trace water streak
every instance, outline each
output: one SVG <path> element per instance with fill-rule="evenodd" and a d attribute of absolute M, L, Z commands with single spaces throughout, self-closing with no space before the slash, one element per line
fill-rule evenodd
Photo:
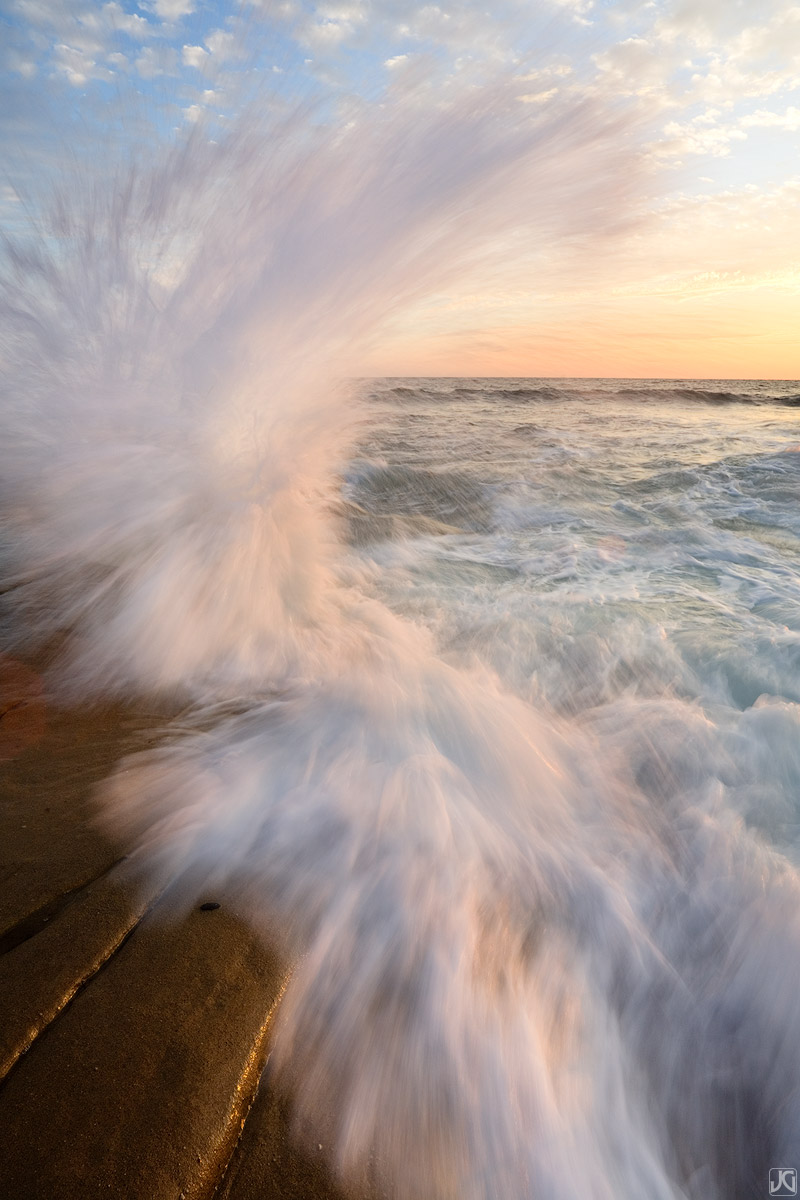
<path fill-rule="evenodd" d="M 64 188 L 32 237 L 8 246 L 2 287 L 4 404 L 2 441 L 4 545 L 16 642 L 29 646 L 66 629 L 67 651 L 54 682 L 71 698 L 132 689 L 182 695 L 195 712 L 162 748 L 132 761 L 102 789 L 108 818 L 159 856 L 247 884 L 253 919 L 299 959 L 276 1039 L 275 1068 L 348 1182 L 378 1170 L 398 1197 L 450 1200 L 744 1196 L 766 1164 L 796 1156 L 799 1020 L 786 964 L 798 963 L 798 883 L 790 866 L 735 821 L 702 772 L 704 716 L 681 706 L 669 741 L 670 699 L 616 693 L 592 722 L 515 697 L 488 667 L 440 658 L 433 634 L 394 614 L 370 592 L 370 572 L 341 546 L 339 480 L 359 411 L 342 379 L 394 312 L 467 268 L 522 218 L 543 237 L 617 220 L 616 126 L 586 103 L 532 121 L 500 81 L 427 107 L 406 95 L 337 129 L 301 108 L 262 130 L 245 124 L 216 146 L 197 134 L 151 169 L 120 169 L 110 182 Z M 463 486 L 472 506 L 463 523 L 479 534 L 491 527 L 480 491 Z M 403 499 L 410 476 L 393 468 L 371 476 Z M 548 390 L 521 387 L 510 403 L 537 403 Z M 430 473 L 424 479 L 429 501 L 442 498 Z"/>

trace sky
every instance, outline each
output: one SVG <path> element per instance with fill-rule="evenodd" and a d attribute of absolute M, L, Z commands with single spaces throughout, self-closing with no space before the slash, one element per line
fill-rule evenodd
<path fill-rule="evenodd" d="M 518 196 L 514 219 L 494 224 L 479 265 L 444 279 L 387 323 L 362 363 L 364 372 L 386 375 L 490 375 L 715 378 L 797 378 L 800 374 L 800 5 L 786 0 L 539 0 L 426 4 L 397 0 L 223 4 L 207 0 L 0 0 L 0 220 L 12 234 L 43 190 L 56 182 L 65 158 L 88 157 L 140 153 L 143 145 L 195 136 L 219 139 L 244 108 L 314 101 L 323 121 L 343 121 L 346 103 L 382 107 L 399 92 L 435 106 L 437 91 L 468 94 L 478 80 L 502 79 L 517 108 L 507 119 L 557 131 L 566 111 L 588 113 L 584 142 L 572 144 L 572 189 L 553 193 L 562 221 L 541 216 L 551 174 L 498 176 L 496 204 L 510 211 L 508 189 L 528 189 L 530 221 L 525 223 L 525 195 Z"/>

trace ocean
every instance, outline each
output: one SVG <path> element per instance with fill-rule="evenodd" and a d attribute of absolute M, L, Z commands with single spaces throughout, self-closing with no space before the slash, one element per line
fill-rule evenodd
<path fill-rule="evenodd" d="M 515 1134 L 530 1156 L 515 1185 L 495 1164 L 482 1190 L 461 1182 L 461 1195 L 743 1197 L 767 1194 L 768 1168 L 800 1161 L 800 1134 L 797 983 L 800 976 L 798 845 L 800 830 L 800 453 L 797 381 L 458 378 L 366 382 L 358 450 L 344 477 L 350 552 L 370 594 L 431 637 L 437 655 L 461 677 L 485 678 L 486 693 L 514 697 L 552 747 L 547 752 L 561 786 L 556 800 L 542 797 L 543 774 L 519 762 L 514 854 L 537 857 L 531 872 L 565 871 L 558 884 L 535 882 L 536 901 L 501 858 L 493 863 L 490 903 L 467 870 L 455 890 L 462 907 L 474 887 L 472 920 L 491 930 L 463 974 L 484 981 L 506 1022 L 530 1021 L 521 1046 L 509 1047 L 505 1071 L 516 1069 L 515 1053 L 533 1057 L 544 1076 L 537 1099 L 514 1097 Z M 508 1104 L 508 1081 L 497 1062 L 476 1089 L 476 1105 Z M 488 722 L 469 746 L 497 749 L 500 736 Z M 491 1017 L 481 1010 L 470 1017 L 488 1040 Z M 497 804 L 481 798 L 492 841 Z M 470 1058 L 457 1073 L 462 1086 L 476 1068 Z"/>
<path fill-rule="evenodd" d="M 384 380 L 366 386 L 368 417 L 342 491 L 354 507 L 349 514 L 349 538 L 373 569 L 375 592 L 393 609 L 434 630 L 439 649 L 461 665 L 475 658 L 493 669 L 511 690 L 548 712 L 574 718 L 627 698 L 672 698 L 735 726 L 754 705 L 798 701 L 797 666 L 800 464 L 800 384 L 796 381 L 545 379 L 445 379 Z M 791 844 L 791 821 L 780 844 Z"/>
<path fill-rule="evenodd" d="M 376 1178 L 395 1200 L 730 1200 L 768 1193 L 769 1171 L 800 1168 L 800 882 L 797 857 L 800 784 L 800 437 L 800 382 L 719 380 L 343 379 L 398 307 L 430 294 L 530 206 L 530 190 L 513 189 L 514 211 L 488 226 L 499 150 L 492 116 L 471 96 L 467 116 L 438 106 L 405 122 L 399 161 L 392 115 L 380 114 L 369 138 L 356 123 L 336 137 L 281 128 L 262 141 L 242 130 L 220 146 L 197 137 L 147 170 L 121 167 L 100 186 L 63 186 L 48 217 L 7 247 L 0 292 L 3 650 L 49 655 L 46 687 L 52 703 L 83 706 L 110 697 L 177 714 L 98 789 L 98 819 L 160 871 L 238 887 L 246 920 L 295 965 L 276 1022 L 268 1077 L 347 1186 Z M 508 143 L 534 176 L 565 159 L 567 184 L 542 190 L 541 230 L 585 182 L 556 124 L 549 139 Z M 484 155 L 450 153 L 430 200 L 430 167 L 456 133 Z"/>
<path fill-rule="evenodd" d="M 341 1177 L 354 1186 L 376 1175 L 391 1196 L 476 1200 L 574 1197 L 733 1200 L 766 1193 L 770 1170 L 800 1163 L 800 882 L 797 857 L 800 784 L 800 454 L 797 382 L 477 379 L 409 379 L 359 382 L 353 449 L 317 503 L 331 525 L 316 547 L 326 575 L 314 602 L 295 574 L 297 550 L 287 555 L 270 615 L 271 642 L 253 618 L 247 654 L 269 672 L 231 687 L 228 632 L 190 651 L 197 710 L 159 750 L 129 761 L 102 793 L 108 817 L 175 862 L 246 887 L 253 921 L 298 963 L 280 1010 L 270 1080 L 291 1090 L 302 1123 L 320 1134 Z M 212 582 L 182 546 L 171 514 L 154 569 L 152 551 L 136 565 L 139 580 L 113 618 L 138 647 L 140 596 L 158 587 L 170 606 L 203 582 L 181 621 L 191 621 Z M 249 556 L 274 544 L 274 510 L 306 551 L 309 543 L 281 508 L 247 517 L 235 553 L 217 549 L 219 526 L 207 545 L 256 580 L 247 604 L 262 604 L 265 586 Z M 206 537 L 207 513 L 191 511 L 192 538 Z M 233 630 L 243 638 L 241 598 Z"/>

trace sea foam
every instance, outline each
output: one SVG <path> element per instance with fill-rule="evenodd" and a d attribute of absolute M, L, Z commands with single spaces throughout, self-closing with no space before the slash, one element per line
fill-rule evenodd
<path fill-rule="evenodd" d="M 532 117 L 503 80 L 489 79 L 432 102 L 424 89 L 394 96 L 339 125 L 301 106 L 266 123 L 248 118 L 216 144 L 198 131 L 147 168 L 118 167 L 101 180 L 67 179 L 32 233 L 7 246 L 2 291 L 2 495 L 8 600 L 14 644 L 31 647 L 59 633 L 66 645 L 50 683 L 73 702 L 108 693 L 176 695 L 191 708 L 160 748 L 130 760 L 100 791 L 106 819 L 159 861 L 240 882 L 252 920 L 298 961 L 277 1022 L 273 1080 L 290 1088 L 301 1122 L 317 1131 L 346 1182 L 377 1174 L 398 1197 L 452 1200 L 743 1196 L 754 1168 L 794 1150 L 795 1104 L 787 1090 L 800 1040 L 785 964 L 797 962 L 797 881 L 780 856 L 758 846 L 707 798 L 656 818 L 625 754 L 609 755 L 598 734 L 514 697 L 488 668 L 444 662 L 431 634 L 371 597 L 343 544 L 335 509 L 358 408 L 345 382 L 392 314 L 458 277 L 522 222 L 541 239 L 614 225 L 620 196 L 620 125 L 587 100 Z M 731 1146 L 731 1119 L 756 1110 L 758 1135 L 750 1147 Z M 644 715 L 619 703 L 604 736 L 615 745 Z M 765 975 L 781 982 L 768 996 L 760 985 Z"/>

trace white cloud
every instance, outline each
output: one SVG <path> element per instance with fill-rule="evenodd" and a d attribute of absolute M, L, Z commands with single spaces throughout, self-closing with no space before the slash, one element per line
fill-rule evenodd
<path fill-rule="evenodd" d="M 752 186 L 699 196 L 679 195 L 663 208 L 659 236 L 653 245 L 659 247 L 663 269 L 675 290 L 707 290 L 717 285 L 721 277 L 726 276 L 729 283 L 737 277 L 750 282 L 789 270 L 797 273 L 800 263 L 797 251 L 792 252 L 795 215 L 800 197 L 800 177 L 776 187 L 760 189 Z"/>
<path fill-rule="evenodd" d="M 729 60 L 724 61 L 714 54 L 707 64 L 704 72 L 699 71 L 693 74 L 691 91 L 685 98 L 687 102 L 697 100 L 715 104 L 726 103 L 733 104 L 744 98 L 759 98 L 769 96 L 800 83 L 800 74 L 783 68 L 760 70 L 749 69 Z"/>
<path fill-rule="evenodd" d="M 362 23 L 368 15 L 366 6 L 361 3 L 341 3 L 337 4 L 319 4 L 317 10 L 322 19 L 348 23 L 354 25 Z"/>
<path fill-rule="evenodd" d="M 685 154 L 724 157 L 730 154 L 731 142 L 744 140 L 747 135 L 734 124 L 706 124 L 702 118 L 682 124 L 676 121 L 668 123 L 664 128 L 664 141 L 653 148 L 657 156 L 668 157 Z"/>
<path fill-rule="evenodd" d="M 16 73 L 27 79 L 33 78 L 37 72 L 37 65 L 32 59 L 15 51 L 11 51 L 6 55 L 5 65 L 8 70 Z"/>
<path fill-rule="evenodd" d="M 639 36 L 632 36 L 612 46 L 607 50 L 596 55 L 594 60 L 599 69 L 624 93 L 631 94 L 641 93 L 655 87 L 664 86 L 666 73 L 671 71 L 672 65 L 652 42 Z"/>
<path fill-rule="evenodd" d="M 574 17 L 578 19 L 581 24 L 590 23 L 585 20 L 587 14 L 592 11 L 594 5 L 593 0 L 549 0 L 555 7 L 571 11 Z"/>
<path fill-rule="evenodd" d="M 522 102 L 532 104 L 541 104 L 545 103 L 558 94 L 558 88 L 554 88 L 536 93 L 523 94 L 517 98 Z"/>
<path fill-rule="evenodd" d="M 208 56 L 208 52 L 204 47 L 184 44 L 182 48 L 182 64 L 199 69 L 203 66 Z"/>
<path fill-rule="evenodd" d="M 37 26 L 50 26 L 61 27 L 65 21 L 69 24 L 73 17 L 74 6 L 71 8 L 60 0 L 16 0 L 9 6 L 11 11 Z"/>
<path fill-rule="evenodd" d="M 110 0 L 102 8 L 96 22 L 116 32 L 121 32 L 133 39 L 142 39 L 151 36 L 154 32 L 153 26 L 144 18 L 137 14 L 126 12 L 116 0 Z M 92 21 L 91 10 L 81 16 L 81 23 L 87 27 Z"/>
<path fill-rule="evenodd" d="M 304 30 L 303 43 L 317 50 L 329 46 L 337 45 L 344 41 L 349 32 L 348 24 L 332 20 L 324 20 L 322 21 L 309 23 Z"/>
<path fill-rule="evenodd" d="M 133 64 L 141 78 L 148 80 L 161 76 L 176 73 L 178 63 L 177 52 L 170 46 L 162 42 L 156 46 L 144 48 Z"/>
<path fill-rule="evenodd" d="M 53 49 L 53 61 L 56 69 L 65 75 L 69 83 L 75 86 L 82 86 L 93 79 L 109 80 L 114 77 L 107 67 L 101 66 L 91 57 L 82 50 L 76 47 L 64 44 L 58 44 Z"/>
<path fill-rule="evenodd" d="M 209 115 L 208 105 L 218 98 L 218 93 L 212 89 L 205 89 L 202 93 L 201 102 L 196 102 L 184 107 L 183 111 L 186 122 L 193 124 L 197 124 Z"/>
<path fill-rule="evenodd" d="M 234 33 L 221 29 L 217 29 L 211 33 L 204 39 L 204 43 L 209 53 L 214 55 L 219 59 L 225 59 L 233 56 L 237 49 L 237 43 Z"/>
<path fill-rule="evenodd" d="M 666 7 L 654 26 L 654 35 L 663 49 L 690 51 L 695 70 L 692 80 L 692 98 L 716 103 L 772 94 L 781 89 L 800 85 L 800 5 L 787 4 L 785 0 L 761 0 L 758 5 L 733 4 L 726 0 L 684 0 Z"/>
<path fill-rule="evenodd" d="M 720 109 L 711 108 L 687 122 L 671 121 L 664 126 L 662 140 L 651 148 L 657 158 L 668 158 L 685 155 L 707 155 L 715 157 L 725 157 L 730 154 L 732 143 L 744 141 L 748 136 L 747 131 L 768 128 L 794 132 L 800 131 L 800 108 L 791 106 L 780 112 L 763 109 L 732 119 L 729 111 L 724 117 Z"/>
<path fill-rule="evenodd" d="M 130 10 L 119 0 L 109 0 L 101 4 L 85 0 L 7 0 L 8 9 L 18 19 L 15 29 L 16 46 L 7 51 L 5 66 L 28 79 L 37 74 L 45 78 L 64 79 L 73 86 L 82 87 L 96 81 L 110 81 L 121 70 L 127 70 L 129 60 L 119 45 L 130 40 L 141 43 L 153 37 L 159 28 L 143 16 Z"/>
<path fill-rule="evenodd" d="M 792 105 L 781 113 L 763 110 L 758 110 L 741 118 L 740 125 L 749 128 L 778 128 L 793 132 L 800 130 L 800 109 Z"/>
<path fill-rule="evenodd" d="M 146 7 L 155 13 L 163 22 L 175 22 L 194 11 L 194 0 L 150 0 Z"/>

